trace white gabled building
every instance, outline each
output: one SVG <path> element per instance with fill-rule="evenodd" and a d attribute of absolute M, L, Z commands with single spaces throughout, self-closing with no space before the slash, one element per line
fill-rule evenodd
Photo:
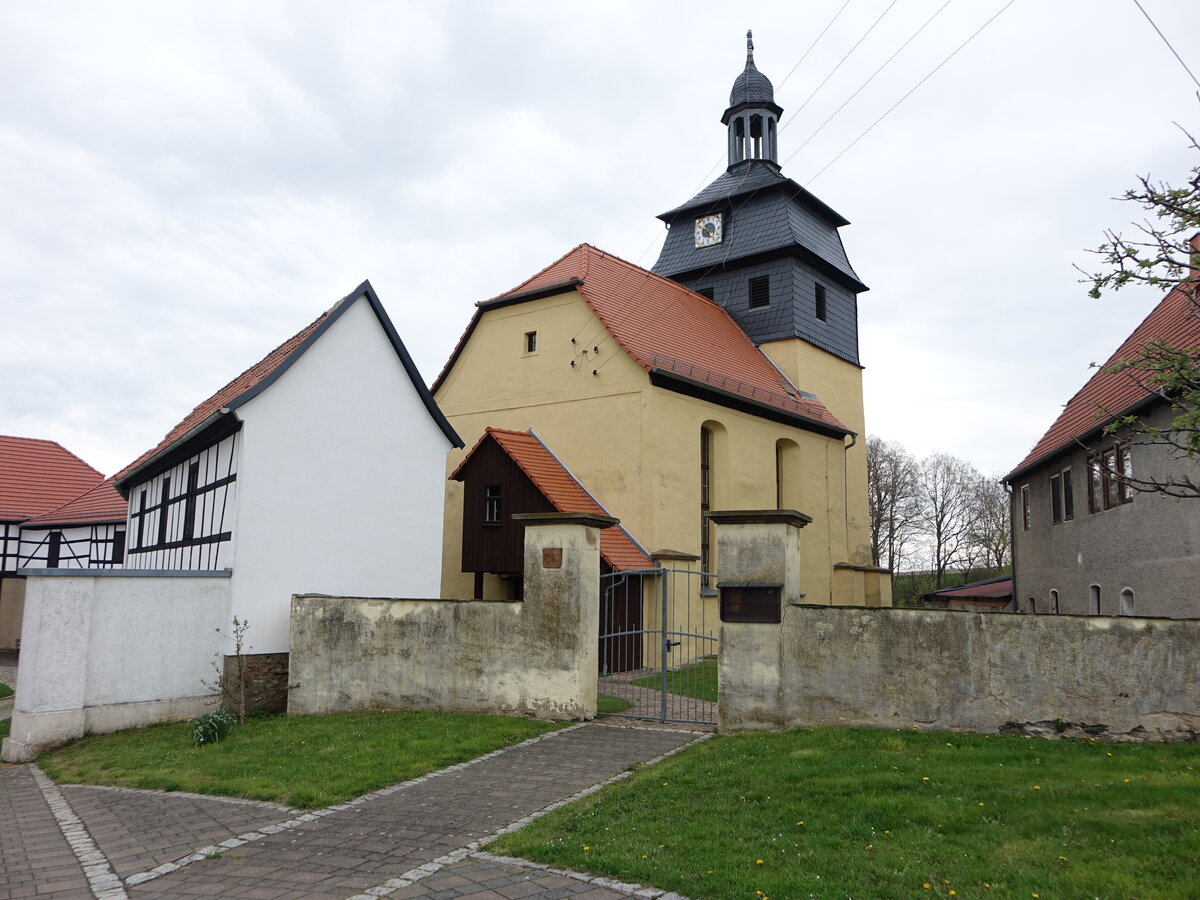
<path fill-rule="evenodd" d="M 439 410 L 369 282 L 364 284 L 194 409 L 159 444 L 113 477 L 129 502 L 126 568 L 173 571 L 230 569 L 231 616 L 250 623 L 248 638 L 257 654 L 287 651 L 290 598 L 295 593 L 334 593 L 363 596 L 438 596 L 443 483 L 446 451 L 463 443 Z"/>

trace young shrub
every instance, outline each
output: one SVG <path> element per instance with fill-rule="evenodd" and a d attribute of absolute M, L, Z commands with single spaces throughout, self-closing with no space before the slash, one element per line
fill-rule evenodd
<path fill-rule="evenodd" d="M 193 721 L 192 741 L 194 745 L 199 746 L 218 742 L 226 737 L 234 729 L 236 722 L 234 718 L 219 708 L 203 715 Z"/>

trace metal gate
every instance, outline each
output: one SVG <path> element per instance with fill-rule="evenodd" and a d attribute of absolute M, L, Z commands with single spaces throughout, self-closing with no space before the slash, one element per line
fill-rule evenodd
<path fill-rule="evenodd" d="M 717 679 L 717 604 L 714 575 L 687 569 L 650 569 L 612 573 L 601 577 L 598 703 L 598 714 L 670 722 L 716 724 Z"/>

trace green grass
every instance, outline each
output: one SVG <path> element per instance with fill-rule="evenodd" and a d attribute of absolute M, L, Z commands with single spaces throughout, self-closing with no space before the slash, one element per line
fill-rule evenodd
<path fill-rule="evenodd" d="M 723 737 L 710 740 L 500 839 L 487 849 L 675 891 L 696 898 L 961 898 L 1175 898 L 1200 896 L 1200 747 L 1194 744 L 1109 744 L 996 736 L 841 729 L 810 729 L 781 734 Z"/>
<path fill-rule="evenodd" d="M 5 683 L 0 682 L 0 700 L 14 695 L 15 691 Z"/>
<path fill-rule="evenodd" d="M 631 707 L 632 703 L 622 698 L 600 693 L 598 695 L 597 712 L 599 715 L 619 713 Z"/>
<path fill-rule="evenodd" d="M 365 712 L 323 716 L 251 718 L 220 743 L 195 748 L 190 742 L 191 726 L 186 723 L 172 723 L 105 735 L 95 735 L 41 755 L 37 763 L 58 782 L 97 784 L 182 791 L 274 801 L 301 808 L 320 808 L 554 730 L 562 724 L 509 717 L 419 712 Z"/>
<path fill-rule="evenodd" d="M 10 732 L 11 719 L 0 720 L 0 739 L 4 738 L 9 736 Z"/>
<path fill-rule="evenodd" d="M 716 658 L 711 658 L 667 672 L 667 691 L 671 693 L 712 702 L 717 702 L 718 671 Z M 661 688 L 661 675 L 657 674 L 633 680 L 633 684 L 649 688 Z"/>

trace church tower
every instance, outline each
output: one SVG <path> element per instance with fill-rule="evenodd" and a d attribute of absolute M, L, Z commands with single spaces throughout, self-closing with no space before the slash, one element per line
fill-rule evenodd
<path fill-rule="evenodd" d="M 670 229 L 654 271 L 709 297 L 726 309 L 748 335 L 774 359 L 771 343 L 796 339 L 858 367 L 857 294 L 867 289 L 850 266 L 838 230 L 849 222 L 800 185 L 782 174 L 778 158 L 778 125 L 783 109 L 775 103 L 772 82 L 755 67 L 752 37 L 748 31 L 746 66 L 733 83 L 729 104 L 720 121 L 728 128 L 728 167 L 723 174 L 687 202 L 658 216 Z M 777 358 L 776 362 L 805 389 L 807 378 Z"/>

